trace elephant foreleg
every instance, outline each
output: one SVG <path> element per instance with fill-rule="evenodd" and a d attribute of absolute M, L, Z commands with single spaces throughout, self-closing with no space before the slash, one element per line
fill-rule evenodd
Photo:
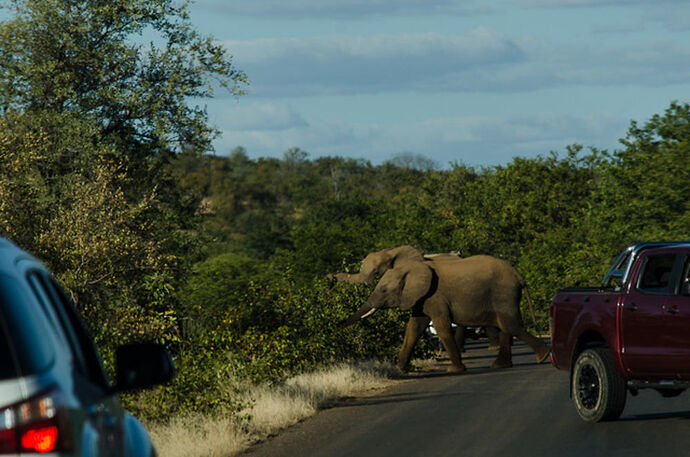
<path fill-rule="evenodd" d="M 448 369 L 449 372 L 463 372 L 467 369 L 461 360 L 461 355 L 458 349 L 451 326 L 450 320 L 447 318 L 439 318 L 433 319 L 433 324 L 444 347 L 451 361 L 451 365 Z"/>
<path fill-rule="evenodd" d="M 406 327 L 404 339 L 398 358 L 397 368 L 402 372 L 406 371 L 412 354 L 412 350 L 424 331 L 429 326 L 430 318 L 426 316 L 411 316 Z"/>

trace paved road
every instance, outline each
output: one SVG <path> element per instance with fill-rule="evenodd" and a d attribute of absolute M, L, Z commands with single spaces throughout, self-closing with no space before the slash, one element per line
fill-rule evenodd
<path fill-rule="evenodd" d="M 486 343 L 479 342 L 470 345 L 463 359 L 470 369 L 463 375 L 448 375 L 440 371 L 415 375 L 373 397 L 343 401 L 339 406 L 323 411 L 249 451 L 245 457 L 379 457 L 508 456 L 513 457 L 568 456 L 690 456 L 690 392 L 673 399 L 665 399 L 653 391 L 643 391 L 636 397 L 628 396 L 628 403 L 621 419 L 612 423 L 587 424 L 578 419 L 568 395 L 568 374 L 555 369 L 549 364 L 537 365 L 530 349 L 519 343 L 514 348 L 514 367 L 505 371 L 487 369 L 495 355 L 487 350 Z"/>

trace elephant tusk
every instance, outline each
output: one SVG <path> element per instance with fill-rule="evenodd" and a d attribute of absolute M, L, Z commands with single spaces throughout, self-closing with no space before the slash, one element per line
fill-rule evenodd
<path fill-rule="evenodd" d="M 368 317 L 375 313 L 377 310 L 377 308 L 372 308 L 372 309 L 368 311 L 368 312 L 363 315 L 362 315 L 360 319 L 363 319 Z"/>

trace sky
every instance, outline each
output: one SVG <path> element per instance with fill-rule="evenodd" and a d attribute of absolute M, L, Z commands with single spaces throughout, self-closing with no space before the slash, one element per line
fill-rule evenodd
<path fill-rule="evenodd" d="M 563 153 L 567 145 L 576 144 L 614 151 L 633 120 L 643 122 L 667 109 L 672 101 L 690 102 L 690 6 L 687 0 L 197 0 L 190 8 L 191 20 L 203 34 L 209 34 L 225 45 L 236 67 L 244 71 L 251 82 L 247 94 L 238 98 L 218 91 L 212 100 L 204 100 L 212 124 L 223 132 L 214 144 L 216 155 L 227 155 L 240 145 L 250 158 L 280 157 L 293 146 L 306 151 L 311 159 L 333 155 L 367 160 L 377 165 L 402 153 L 422 154 L 443 168 L 455 163 L 478 167 L 504 165 L 517 156 L 530 158 L 555 152 Z"/>

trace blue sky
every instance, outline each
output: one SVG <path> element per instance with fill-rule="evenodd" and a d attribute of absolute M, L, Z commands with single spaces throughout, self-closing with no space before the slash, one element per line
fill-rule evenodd
<path fill-rule="evenodd" d="M 404 151 L 424 155 L 444 167 L 454 162 L 475 166 L 502 165 L 516 156 L 529 157 L 564 150 L 566 145 L 576 143 L 613 151 L 633 120 L 643 121 L 665 110 L 672 100 L 690 101 L 690 10 L 687 0 L 506 0 L 484 1 L 460 0 L 198 0 L 190 7 L 192 21 L 200 30 L 225 44 L 236 66 L 246 72 L 250 80 L 249 93 L 237 99 L 221 93 L 207 103 L 210 121 L 224 133 L 215 143 L 216 155 L 225 155 L 238 146 L 245 147 L 250 157 L 281 157 L 286 150 L 296 146 L 308 152 L 310 158 L 332 155 L 366 159 L 377 165 Z"/>

